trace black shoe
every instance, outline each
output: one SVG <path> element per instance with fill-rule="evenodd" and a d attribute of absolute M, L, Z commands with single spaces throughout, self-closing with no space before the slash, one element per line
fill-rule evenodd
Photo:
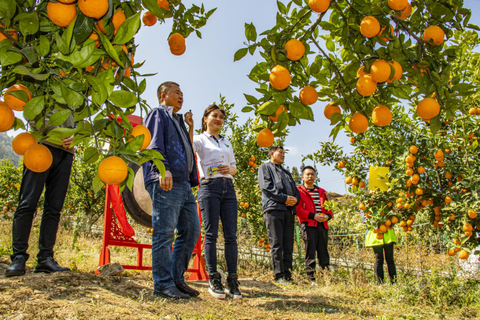
<path fill-rule="evenodd" d="M 231 297 L 235 299 L 239 299 L 242 298 L 242 295 L 238 287 L 239 287 L 238 276 L 237 274 L 229 274 L 227 278 L 226 291 L 229 295 Z"/>
<path fill-rule="evenodd" d="M 214 297 L 218 299 L 223 299 L 227 298 L 225 293 L 224 288 L 221 282 L 221 275 L 218 273 L 213 273 L 208 277 L 210 277 L 209 282 L 209 288 L 208 290 L 210 294 Z"/>
<path fill-rule="evenodd" d="M 54 259 L 53 257 L 49 257 L 45 259 L 47 260 L 39 261 L 38 261 L 37 265 L 34 270 L 34 273 L 48 273 L 61 272 L 72 271 L 67 267 L 63 267 L 58 264 Z"/>
<path fill-rule="evenodd" d="M 199 296 L 200 292 L 187 285 L 185 282 L 180 282 L 176 283 L 176 286 L 179 291 L 192 297 L 196 297 Z"/>
<path fill-rule="evenodd" d="M 170 299 L 190 299 L 190 295 L 181 292 L 176 286 L 172 286 L 162 290 L 154 290 L 154 296 Z"/>
<path fill-rule="evenodd" d="M 5 276 L 7 277 L 20 276 L 24 275 L 26 270 L 25 268 L 26 260 L 27 260 L 25 256 L 22 255 L 18 255 L 13 258 L 12 263 L 5 271 Z"/>

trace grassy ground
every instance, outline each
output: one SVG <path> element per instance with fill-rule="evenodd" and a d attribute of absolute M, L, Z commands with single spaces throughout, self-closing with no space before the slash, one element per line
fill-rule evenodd
<path fill-rule="evenodd" d="M 295 273 L 296 285 L 279 285 L 272 282 L 269 268 L 243 262 L 240 276 L 241 288 L 245 298 L 240 300 L 216 300 L 208 294 L 207 282 L 195 282 L 190 284 L 201 292 L 200 297 L 186 301 L 171 301 L 155 298 L 152 294 L 153 284 L 150 272 L 127 271 L 122 276 L 102 277 L 94 274 L 102 239 L 90 236 L 79 236 L 74 246 L 72 233 L 61 228 L 56 247 L 56 258 L 60 263 L 71 267 L 74 272 L 48 275 L 31 273 L 35 263 L 38 223 L 34 225 L 31 240 L 30 258 L 26 277 L 6 278 L 2 275 L 9 262 L 8 256 L 11 250 L 10 221 L 4 219 L 0 224 L 0 319 L 205 319 L 403 319 L 480 319 L 480 286 L 478 282 L 442 273 L 441 267 L 447 265 L 443 256 L 425 256 L 425 260 L 435 268 L 433 273 L 418 274 L 409 269 L 401 269 L 400 279 L 396 285 L 376 285 L 372 280 L 371 272 L 355 266 L 351 268 L 332 268 L 332 273 L 320 275 L 317 286 L 310 286 L 300 271 Z M 134 253 L 126 249 L 115 249 L 112 253 L 112 261 L 133 262 Z M 359 250 L 350 254 L 348 250 L 343 253 L 344 257 L 359 255 Z M 399 261 L 405 260 L 405 254 L 399 247 Z M 410 249 L 407 255 L 418 255 Z M 420 256 L 414 256 L 412 260 L 418 261 Z"/>

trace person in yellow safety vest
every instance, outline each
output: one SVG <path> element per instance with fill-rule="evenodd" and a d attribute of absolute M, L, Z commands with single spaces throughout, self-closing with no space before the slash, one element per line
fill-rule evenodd
<path fill-rule="evenodd" d="M 394 245 L 396 242 L 396 236 L 394 230 L 389 230 L 383 234 L 383 239 L 378 239 L 377 234 L 373 232 L 373 229 L 371 229 L 366 233 L 365 240 L 365 247 L 369 248 L 369 247 L 373 248 L 375 256 L 374 272 L 378 282 L 383 284 L 384 280 L 384 275 L 383 262 L 385 258 L 387 265 L 388 272 L 390 279 L 391 283 L 394 284 L 396 280 L 396 268 L 394 260 Z"/>

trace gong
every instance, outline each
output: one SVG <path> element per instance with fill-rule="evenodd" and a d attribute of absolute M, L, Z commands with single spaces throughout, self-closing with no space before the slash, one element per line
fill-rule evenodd
<path fill-rule="evenodd" d="M 148 228 L 152 227 L 152 202 L 149 194 L 144 185 L 144 180 L 143 171 L 142 167 L 135 163 L 129 163 L 129 167 L 134 171 L 135 175 L 133 186 L 131 191 L 128 187 L 125 187 L 122 193 L 122 197 L 124 202 L 124 205 L 127 211 L 134 220 L 138 223 Z"/>

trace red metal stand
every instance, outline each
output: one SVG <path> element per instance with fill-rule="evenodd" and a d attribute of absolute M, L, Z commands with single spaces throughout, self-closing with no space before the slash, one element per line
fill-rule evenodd
<path fill-rule="evenodd" d="M 123 269 L 146 270 L 152 270 L 152 266 L 143 266 L 143 257 L 144 249 L 152 249 L 152 244 L 141 244 L 131 237 L 125 235 L 117 225 L 117 219 L 115 213 L 112 209 L 112 201 L 109 190 L 112 186 L 107 185 L 106 194 L 104 216 L 104 227 L 103 240 L 99 263 L 100 266 L 110 263 L 110 253 L 109 246 L 116 246 L 137 248 L 137 265 L 122 265 Z M 192 268 L 187 270 L 190 274 L 189 281 L 197 281 L 208 280 L 208 276 L 205 270 L 205 261 L 202 255 L 202 240 L 200 235 L 194 249 L 193 254 L 195 255 Z M 200 220 L 201 222 L 201 212 L 197 203 L 197 208 Z M 99 273 L 97 269 L 96 273 Z"/>

